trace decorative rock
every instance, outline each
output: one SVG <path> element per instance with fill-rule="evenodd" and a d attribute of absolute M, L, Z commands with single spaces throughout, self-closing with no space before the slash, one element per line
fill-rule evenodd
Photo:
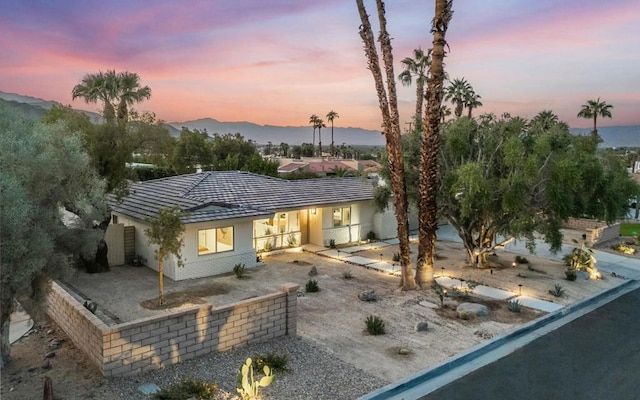
<path fill-rule="evenodd" d="M 358 297 L 361 301 L 372 302 L 377 300 L 377 297 L 374 289 L 370 289 L 362 292 L 358 295 Z"/>
<path fill-rule="evenodd" d="M 467 303 L 462 303 L 455 309 L 459 314 L 464 313 L 481 316 L 484 316 L 488 315 L 488 308 L 484 305 L 476 303 L 471 303 L 465 302 Z"/>
<path fill-rule="evenodd" d="M 415 330 L 418 332 L 424 332 L 428 331 L 428 322 L 426 321 L 421 321 L 423 322 L 418 322 L 415 327 Z"/>
<path fill-rule="evenodd" d="M 581 279 L 588 280 L 590 279 L 590 274 L 586 271 L 576 271 L 577 275 L 577 277 Z"/>
<path fill-rule="evenodd" d="M 42 366 L 43 371 L 44 370 L 48 370 L 52 367 L 49 360 L 46 360 Z"/>
<path fill-rule="evenodd" d="M 398 354 L 401 355 L 408 355 L 410 354 L 410 350 L 406 348 L 401 348 L 398 350 Z"/>
<path fill-rule="evenodd" d="M 45 357 L 46 358 L 51 358 L 55 357 L 56 353 L 54 352 L 50 352 L 46 354 Z"/>
<path fill-rule="evenodd" d="M 313 266 L 309 272 L 308 275 L 310 276 L 314 276 L 318 275 L 317 268 L 316 266 Z"/>
<path fill-rule="evenodd" d="M 137 390 L 142 393 L 146 395 L 154 394 L 160 391 L 160 387 L 154 383 L 146 383 L 139 386 L 138 386 Z"/>
<path fill-rule="evenodd" d="M 426 308 L 431 308 L 433 309 L 438 308 L 438 305 L 430 302 L 428 301 L 420 301 L 418 304 L 421 306 L 428 307 Z"/>

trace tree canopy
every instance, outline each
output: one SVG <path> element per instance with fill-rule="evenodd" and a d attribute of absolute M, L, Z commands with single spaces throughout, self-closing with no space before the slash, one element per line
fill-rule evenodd
<path fill-rule="evenodd" d="M 2 274 L 2 320 L 0 325 L 2 340 L 2 364 L 9 358 L 8 335 L 9 319 L 12 311 L 14 297 L 39 299 L 47 287 L 40 284 L 62 275 L 69 269 L 75 256 L 82 255 L 89 257 L 95 250 L 96 244 L 103 232 L 93 229 L 93 221 L 102 220 L 106 212 L 105 192 L 105 182 L 98 177 L 85 150 L 82 136 L 72 131 L 63 123 L 42 124 L 25 118 L 7 108 L 0 106 L 0 190 L 2 197 L 0 212 L 0 240 L 3 245 L 1 254 Z M 71 210 L 77 215 L 72 224 L 64 224 L 60 213 L 63 208 Z"/>
<path fill-rule="evenodd" d="M 535 232 L 540 232 L 554 251 L 560 248 L 562 235 L 559 230 L 562 220 L 576 215 L 613 221 L 624 214 L 628 199 L 636 190 L 621 160 L 612 155 L 596 153 L 597 142 L 590 138 L 571 135 L 565 123 L 552 123 L 547 129 L 540 123 L 527 124 L 522 118 L 508 116 L 479 122 L 468 118 L 461 118 L 448 124 L 442 137 L 440 211 L 458 232 L 472 260 L 479 263 L 502 239 L 525 238 L 532 247 Z"/>

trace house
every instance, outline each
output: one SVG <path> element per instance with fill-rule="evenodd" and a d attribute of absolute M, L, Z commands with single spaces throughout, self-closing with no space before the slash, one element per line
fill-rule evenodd
<path fill-rule="evenodd" d="M 310 158 L 300 160 L 288 159 L 280 159 L 280 166 L 277 172 L 282 176 L 295 172 L 310 171 L 319 176 L 335 176 L 339 170 L 345 176 L 354 176 L 362 174 L 378 173 L 381 168 L 380 164 L 372 160 L 336 159 Z"/>
<path fill-rule="evenodd" d="M 156 271 L 159 263 L 154 258 L 154 248 L 150 246 L 144 232 L 149 226 L 147 219 L 157 217 L 159 210 L 177 205 L 185 212 L 181 219 L 185 226 L 183 256 L 184 268 L 178 268 L 174 259 L 165 260 L 163 273 L 174 281 L 215 275 L 232 271 L 234 265 L 241 263 L 249 267 L 255 266 L 259 254 L 279 249 L 297 247 L 306 244 L 326 246 L 333 240 L 337 244 L 364 240 L 372 230 L 378 238 L 395 237 L 395 220 L 391 211 L 376 213 L 372 204 L 373 186 L 360 178 L 311 179 L 292 181 L 240 171 L 208 171 L 135 183 L 131 185 L 129 195 L 120 201 L 111 200 L 112 223 L 135 228 L 135 254 L 147 259 L 147 265 Z"/>

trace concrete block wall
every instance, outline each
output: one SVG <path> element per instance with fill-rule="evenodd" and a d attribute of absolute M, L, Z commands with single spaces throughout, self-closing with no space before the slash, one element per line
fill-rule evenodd
<path fill-rule="evenodd" d="M 209 305 L 188 308 L 175 313 L 143 319 L 108 327 L 87 310 L 71 296 L 58 286 L 49 300 L 49 314 L 65 331 L 78 347 L 84 351 L 106 377 L 130 376 L 184 361 L 214 351 L 222 351 L 250 344 L 260 343 L 285 335 L 297 335 L 296 313 L 298 284 L 283 284 L 280 292 L 270 294 L 218 307 Z"/>
<path fill-rule="evenodd" d="M 587 235 L 587 244 L 590 246 L 618 238 L 620 234 L 620 223 L 615 223 L 610 225 L 603 221 L 580 218 L 570 218 L 561 226 L 565 228 L 585 231 Z"/>
<path fill-rule="evenodd" d="M 89 361 L 95 365 L 102 371 L 102 365 L 103 359 L 102 348 L 106 330 L 108 330 L 108 326 L 86 308 L 60 286 L 56 282 L 52 282 L 48 296 L 47 307 L 47 313 L 60 327 L 69 337 L 77 347 L 85 353 L 89 359 Z"/>

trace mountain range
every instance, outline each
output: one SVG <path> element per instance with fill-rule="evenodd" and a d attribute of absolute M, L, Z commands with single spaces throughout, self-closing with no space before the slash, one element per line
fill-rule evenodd
<path fill-rule="evenodd" d="M 222 122 L 212 118 L 204 118 L 183 122 L 172 122 L 165 124 L 167 128 L 173 136 L 178 136 L 182 127 L 193 129 L 205 130 L 210 134 L 240 133 L 247 139 L 254 141 L 259 144 L 266 144 L 270 142 L 277 145 L 283 142 L 292 145 L 298 145 L 304 142 L 308 143 L 312 141 L 313 129 L 309 126 L 284 126 L 262 125 L 249 122 Z M 600 147 L 640 147 L 640 124 L 631 126 L 619 126 L 599 127 L 598 132 L 603 140 Z M 361 145 L 384 146 L 384 138 L 379 131 L 348 127 L 334 127 L 334 144 L 338 146 L 344 143 L 348 145 Z M 40 117 L 57 102 L 33 97 L 0 91 L 0 101 L 29 115 L 36 117 Z M 327 127 L 321 131 L 322 141 L 326 147 L 331 143 L 331 128 Z M 571 128 L 572 133 L 578 135 L 587 135 L 591 133 L 591 128 Z M 101 120 L 101 116 L 93 112 L 82 110 L 77 110 L 87 115 L 95 122 Z M 316 130 L 316 144 L 318 141 L 318 135 Z"/>

